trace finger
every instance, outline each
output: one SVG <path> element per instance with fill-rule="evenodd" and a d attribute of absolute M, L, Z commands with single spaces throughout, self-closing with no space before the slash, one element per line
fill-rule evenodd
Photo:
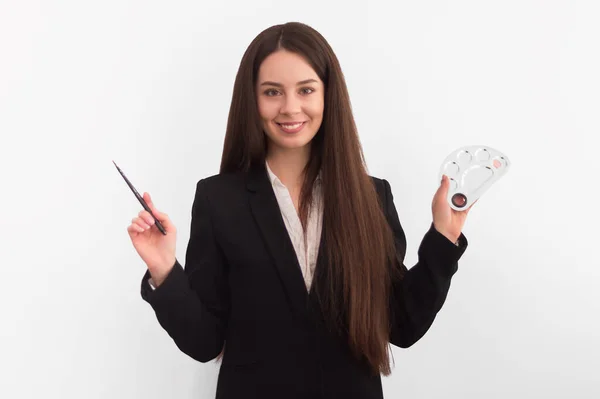
<path fill-rule="evenodd" d="M 162 223 L 169 223 L 168 216 L 166 213 L 162 212 L 155 208 L 152 212 L 153 214 L 156 218 L 158 220 Z"/>
<path fill-rule="evenodd" d="M 156 219 L 157 220 L 166 227 L 166 225 L 170 224 L 170 222 L 167 215 L 164 213 L 154 209 L 152 213 Z"/>
<path fill-rule="evenodd" d="M 155 220 L 151 213 L 145 210 L 143 210 L 139 212 L 139 217 L 145 222 L 149 225 L 150 225 L 154 224 Z"/>
<path fill-rule="evenodd" d="M 163 226 L 167 232 L 173 232 L 176 230 L 175 229 L 168 215 L 155 209 L 152 213 L 155 216 L 156 220 L 160 222 Z M 153 224 L 155 220 L 149 213 L 147 213 L 151 219 Z"/>
<path fill-rule="evenodd" d="M 145 231 L 149 229 L 150 227 L 150 225 L 149 225 L 142 220 L 141 219 L 137 219 L 133 224 L 134 224 L 142 229 L 142 231 Z"/>
<path fill-rule="evenodd" d="M 141 227 L 145 230 L 146 230 L 150 227 L 152 223 L 147 223 L 144 219 L 140 217 L 137 217 L 133 219 L 132 222 L 133 223 Z"/>
<path fill-rule="evenodd" d="M 131 233 L 135 232 L 136 233 L 143 233 L 144 231 L 145 230 L 138 225 L 136 224 L 132 224 L 128 226 L 127 231 Z"/>
<path fill-rule="evenodd" d="M 144 210 L 140 212 L 140 216 L 142 216 L 148 223 L 154 224 L 156 220 L 161 223 L 166 230 L 170 232 L 175 231 L 175 229 L 170 220 L 167 214 L 158 210 L 154 204 L 150 195 L 148 192 L 144 192 L 143 197 L 151 211 L 151 213 Z"/>
<path fill-rule="evenodd" d="M 447 197 L 449 186 L 448 179 L 444 174 L 443 176 L 439 186 L 434 196 L 434 201 L 443 201 Z"/>
<path fill-rule="evenodd" d="M 138 233 L 142 233 L 146 230 L 138 224 L 137 223 L 133 223 L 128 227 L 128 231 L 130 231 Z"/>
<path fill-rule="evenodd" d="M 153 215 L 148 214 L 152 219 L 152 222 L 154 222 L 154 218 L 151 217 L 153 216 L 162 223 L 164 221 L 168 218 L 166 214 L 158 210 L 153 203 L 149 193 L 145 192 L 144 194 L 144 198 L 148 205 Z"/>
<path fill-rule="evenodd" d="M 447 194 L 449 187 L 449 181 L 448 177 L 444 174 L 442 177 L 441 183 L 440 186 L 445 195 L 446 194 Z"/>

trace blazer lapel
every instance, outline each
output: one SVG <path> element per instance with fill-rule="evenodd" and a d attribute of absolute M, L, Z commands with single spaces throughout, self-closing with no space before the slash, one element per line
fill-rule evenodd
<path fill-rule="evenodd" d="M 264 165 L 254 167 L 248 172 L 247 188 L 250 192 L 249 197 L 250 204 L 253 215 L 269 251 L 272 256 L 280 278 L 285 288 L 290 304 L 299 314 L 307 315 L 309 303 L 308 294 L 298 260 L 292 242 L 288 233 L 274 192 Z"/>

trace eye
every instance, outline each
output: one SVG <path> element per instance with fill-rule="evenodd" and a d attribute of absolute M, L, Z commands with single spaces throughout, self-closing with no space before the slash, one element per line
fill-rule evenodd
<path fill-rule="evenodd" d="M 315 90 L 311 88 L 307 87 L 302 89 L 301 88 L 301 92 L 304 94 L 310 94 L 314 92 Z"/>
<path fill-rule="evenodd" d="M 277 94 L 278 92 L 277 90 L 273 89 L 268 89 L 263 93 L 267 96 L 273 96 Z"/>

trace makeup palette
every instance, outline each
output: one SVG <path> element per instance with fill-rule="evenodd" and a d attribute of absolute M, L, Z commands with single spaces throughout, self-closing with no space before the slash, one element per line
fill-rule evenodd
<path fill-rule="evenodd" d="M 460 147 L 445 158 L 441 166 L 438 178 L 438 185 L 444 173 L 449 178 L 450 184 L 447 200 L 451 208 L 457 211 L 465 210 L 484 194 L 487 190 L 507 172 L 510 167 L 510 162 L 507 156 L 499 151 L 487 146 L 479 145 Z"/>

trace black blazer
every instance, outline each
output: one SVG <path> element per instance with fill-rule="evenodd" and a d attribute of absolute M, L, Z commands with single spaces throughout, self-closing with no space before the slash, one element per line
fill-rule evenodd
<path fill-rule="evenodd" d="M 197 184 L 192 210 L 190 237 L 186 255 L 185 270 L 178 261 L 163 283 L 153 291 L 147 281 L 150 276 L 147 271 L 142 279 L 141 295 L 152 307 L 160 324 L 172 338 L 181 351 L 201 362 L 209 362 L 225 349 L 217 384 L 216 398 L 275 398 L 279 399 L 300 398 L 383 398 L 380 376 L 370 375 L 366 366 L 352 357 L 345 341 L 328 333 L 311 290 L 307 292 L 297 258 L 286 228 L 266 170 L 264 166 L 243 174 L 221 174 L 200 180 Z M 467 239 L 461 234 L 458 247 L 436 230 L 432 222 L 418 249 L 418 263 L 407 271 L 402 281 L 395 283 L 390 304 L 393 323 L 390 342 L 404 349 L 411 346 L 425 334 L 446 299 L 452 275 L 457 271 L 457 262 L 467 247 Z M 393 201 L 388 181 L 372 177 L 389 223 L 394 233 L 399 260 L 404 261 L 406 242 Z M 323 267 L 325 239 L 322 234 L 316 272 Z"/>

